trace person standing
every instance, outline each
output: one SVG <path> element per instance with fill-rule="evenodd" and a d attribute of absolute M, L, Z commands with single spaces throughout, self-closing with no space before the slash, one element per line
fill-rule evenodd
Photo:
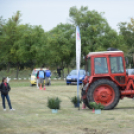
<path fill-rule="evenodd" d="M 36 73 L 36 81 L 37 89 L 39 89 L 39 83 L 38 85 L 39 81 L 38 83 L 39 77 L 38 78 Z M 38 72 L 37 71 L 37 73 L 38 73 Z"/>
<path fill-rule="evenodd" d="M 45 73 L 46 73 L 46 79 L 45 77 L 46 81 L 46 85 L 50 85 L 51 83 L 50 76 L 51 78 L 51 71 L 49 69 L 48 67 Z"/>
<path fill-rule="evenodd" d="M 61 76 L 61 70 L 65 69 L 63 67 L 63 69 L 58 66 L 57 69 L 57 73 L 60 78 Z"/>
<path fill-rule="evenodd" d="M 8 104 L 9 108 L 11 111 L 15 110 L 14 108 L 13 110 L 10 99 L 9 94 L 8 94 L 11 89 L 8 83 L 7 82 L 7 78 L 5 77 L 3 77 L 2 82 L 0 86 L 1 96 L 2 100 L 3 110 L 6 111 L 5 98 L 7 99 Z"/>
<path fill-rule="evenodd" d="M 38 80 L 40 90 L 41 88 L 42 90 L 44 84 L 44 91 L 45 89 L 44 81 L 45 77 L 45 72 L 42 67 L 41 67 L 37 74 L 37 78 L 40 78 Z"/>

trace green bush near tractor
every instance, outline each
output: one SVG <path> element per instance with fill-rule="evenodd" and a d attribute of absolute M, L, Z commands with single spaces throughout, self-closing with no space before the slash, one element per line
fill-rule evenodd
<path fill-rule="evenodd" d="M 91 109 L 99 109 L 103 110 L 104 108 L 104 106 L 100 103 L 97 104 L 96 102 L 89 102 L 89 107 L 90 105 Z"/>

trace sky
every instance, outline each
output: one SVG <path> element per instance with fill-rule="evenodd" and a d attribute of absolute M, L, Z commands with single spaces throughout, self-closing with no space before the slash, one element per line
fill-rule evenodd
<path fill-rule="evenodd" d="M 130 22 L 130 18 L 134 17 L 134 0 L 0 0 L 0 17 L 1 15 L 5 19 L 11 18 L 14 13 L 19 10 L 22 14 L 21 21 L 22 24 L 39 25 L 41 25 L 44 30 L 47 31 L 51 30 L 52 28 L 57 26 L 57 24 L 64 23 L 70 23 L 69 12 L 70 7 L 75 6 L 78 8 L 82 6 L 88 6 L 89 11 L 90 10 L 95 10 L 98 12 L 102 12 L 106 13 L 103 16 L 108 22 L 111 27 L 117 31 L 118 31 L 118 23 L 123 22 Z"/>

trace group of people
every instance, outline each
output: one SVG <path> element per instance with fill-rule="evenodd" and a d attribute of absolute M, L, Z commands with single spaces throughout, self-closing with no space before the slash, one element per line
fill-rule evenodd
<path fill-rule="evenodd" d="M 51 75 L 51 71 L 47 68 L 45 72 L 43 69 L 43 68 L 42 66 L 38 72 L 37 73 L 37 77 L 36 75 L 37 79 L 37 87 L 39 87 L 41 91 L 42 88 L 43 90 L 43 86 L 45 91 L 44 79 L 46 84 L 46 85 L 50 85 L 51 84 L 50 79 Z"/>
<path fill-rule="evenodd" d="M 43 68 L 42 66 L 38 72 L 37 73 L 37 77 L 36 75 L 37 79 L 37 87 L 40 87 L 38 88 L 43 89 L 43 86 L 45 91 L 44 79 L 46 84 L 46 85 L 50 85 L 51 83 L 50 82 L 51 72 L 48 67 L 46 71 L 43 70 Z M 60 68 L 58 65 L 57 69 L 57 73 L 59 78 L 61 77 L 61 70 L 65 69 L 64 68 Z"/>
<path fill-rule="evenodd" d="M 12 111 L 16 110 L 12 108 L 12 106 L 11 101 L 9 96 L 9 92 L 11 89 L 9 83 L 7 82 L 7 78 L 5 77 L 3 77 L 2 82 L 0 85 L 0 89 L 2 101 L 3 110 L 6 111 L 5 99 L 7 99 L 8 105 L 10 110 Z M 42 66 L 38 72 L 37 71 L 37 76 L 36 76 L 38 81 L 36 82 L 40 85 L 38 85 L 40 89 L 43 89 L 43 86 L 45 90 L 44 79 L 46 84 L 46 85 L 50 85 L 50 83 L 51 71 L 47 68 L 45 72 L 43 69 L 43 68 Z M 58 76 L 61 77 L 61 71 L 62 69 L 58 67 L 57 70 Z"/>

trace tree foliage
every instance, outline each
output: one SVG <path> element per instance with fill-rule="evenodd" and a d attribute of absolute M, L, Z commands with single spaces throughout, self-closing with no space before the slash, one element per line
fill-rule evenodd
<path fill-rule="evenodd" d="M 83 6 L 79 9 L 75 7 L 71 7 L 69 11 L 70 21 L 70 25 L 69 23 L 63 24 L 59 24 L 51 30 L 46 33 L 41 26 L 33 26 L 29 24 L 20 24 L 22 14 L 18 11 L 10 18 L 8 20 L 4 20 L 3 17 L 0 17 L 0 58 L 1 64 L 6 64 L 7 68 L 11 68 L 9 67 L 12 66 L 17 68 L 17 73 L 16 77 L 18 77 L 18 72 L 21 67 L 28 66 L 32 69 L 33 67 L 42 65 L 51 66 L 51 65 L 55 68 L 60 65 L 60 66 L 64 67 L 64 66 L 68 67 L 74 65 L 75 65 L 75 53 L 76 55 L 75 46 L 75 28 L 77 24 L 80 28 L 81 34 L 82 52 L 82 56 L 86 56 L 89 52 L 94 51 L 106 51 L 107 47 L 112 47 L 117 48 L 124 51 L 128 53 L 127 49 L 130 48 L 130 52 L 134 52 L 133 46 L 134 44 L 134 19 L 131 19 L 130 23 L 125 23 L 123 22 L 119 24 L 120 32 L 119 34 L 114 30 L 110 27 L 107 21 L 103 16 L 104 13 L 99 13 L 94 10 L 89 10 L 88 7 L 83 7 Z"/>
<path fill-rule="evenodd" d="M 124 51 L 126 52 L 126 56 L 130 57 L 129 58 L 129 60 L 132 64 L 132 67 L 134 67 L 134 37 L 133 39 L 134 35 L 134 19 L 132 18 L 131 17 L 130 22 L 123 22 L 119 23 L 119 26 L 118 24 L 120 31 L 120 35 L 123 37 L 124 41 L 125 45 L 126 43 L 127 49 Z"/>
<path fill-rule="evenodd" d="M 50 51 L 49 57 L 53 62 L 58 63 L 64 62 L 69 64 L 70 63 L 70 59 L 74 57 L 75 55 L 74 56 L 75 46 L 75 27 L 73 25 L 69 24 L 58 24 L 60 25 L 56 25 L 58 26 L 54 28 L 49 32 L 49 43 L 48 47 Z"/>
<path fill-rule="evenodd" d="M 69 13 L 71 20 L 74 25 L 79 25 L 81 30 L 81 35 L 82 49 L 82 53 L 84 56 L 91 51 L 96 51 L 105 50 L 109 47 L 113 47 L 118 48 L 119 46 L 119 49 L 121 44 L 120 44 L 122 40 L 121 39 L 118 35 L 117 32 L 112 29 L 111 29 L 106 20 L 103 16 L 103 13 L 98 13 L 98 12 L 94 10 L 92 11 L 88 10 L 88 7 L 83 7 L 83 6 L 79 9 L 78 9 L 75 7 L 71 7 Z"/>

